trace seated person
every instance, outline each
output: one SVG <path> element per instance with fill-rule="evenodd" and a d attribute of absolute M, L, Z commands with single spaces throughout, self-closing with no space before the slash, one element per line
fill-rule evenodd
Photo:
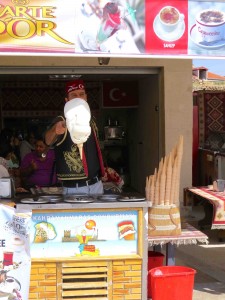
<path fill-rule="evenodd" d="M 26 138 L 26 139 L 23 140 L 20 145 L 20 155 L 21 161 L 22 161 L 26 154 L 27 154 L 35 150 L 35 143 L 37 134 L 35 129 L 33 128 L 34 129 L 30 129 Z"/>
<path fill-rule="evenodd" d="M 0 148 L 1 152 L 3 152 L 8 151 L 8 147 L 11 147 L 10 156 L 10 157 L 5 159 L 9 160 L 12 163 L 14 164 L 8 167 L 11 168 L 17 168 L 19 164 L 20 160 L 20 152 L 19 154 L 20 140 L 14 134 L 12 130 L 7 128 L 4 128 L 0 133 Z M 6 156 L 7 155 L 3 156 L 6 157 Z"/>
<path fill-rule="evenodd" d="M 23 159 L 21 163 L 20 171 L 23 178 L 24 186 L 27 188 L 37 186 L 43 187 L 44 186 L 49 186 L 56 185 L 57 179 L 55 169 L 55 155 L 54 150 L 48 148 L 48 147 L 44 142 L 42 137 L 38 137 L 35 143 L 35 151 L 28 153 Z"/>
<path fill-rule="evenodd" d="M 8 165 L 7 160 L 3 157 L 1 155 L 1 148 L 0 151 L 0 165 L 7 169 L 8 169 Z"/>
<path fill-rule="evenodd" d="M 0 178 L 5 177 L 9 177 L 9 174 L 7 168 L 0 164 Z"/>
<path fill-rule="evenodd" d="M 15 186 L 16 188 L 21 187 L 20 172 L 19 167 L 13 148 L 10 144 L 4 143 L 6 144 L 0 144 L 0 159 L 1 171 L 2 177 L 12 177 L 14 180 Z"/>
<path fill-rule="evenodd" d="M 1 142 L 0 149 L 0 157 L 2 161 L 4 160 L 6 164 L 5 167 L 9 169 L 18 168 L 19 166 L 18 161 L 13 148 L 10 144 L 2 144 Z"/>
<path fill-rule="evenodd" d="M 11 145 L 6 145 L 2 146 L 1 144 L 0 151 L 0 178 L 7 177 L 12 177 L 14 180 L 16 194 L 18 192 L 28 192 L 22 187 L 21 186 L 20 169 L 18 167 L 14 168 L 11 168 L 13 163 L 12 162 L 11 160 L 14 156 L 14 152 L 13 154 Z"/>

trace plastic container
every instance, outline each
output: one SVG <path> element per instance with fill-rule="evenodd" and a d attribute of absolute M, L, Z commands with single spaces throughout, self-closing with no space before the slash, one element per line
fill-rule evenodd
<path fill-rule="evenodd" d="M 164 256 L 165 255 L 160 252 L 152 251 L 148 251 L 148 279 L 147 286 L 148 294 L 148 298 L 151 298 L 151 283 L 150 270 L 154 268 L 163 266 Z"/>
<path fill-rule="evenodd" d="M 151 286 L 152 300 L 192 300 L 193 291 L 194 283 L 194 277 L 197 271 L 189 267 L 179 266 L 164 266 L 151 269 L 150 272 Z"/>

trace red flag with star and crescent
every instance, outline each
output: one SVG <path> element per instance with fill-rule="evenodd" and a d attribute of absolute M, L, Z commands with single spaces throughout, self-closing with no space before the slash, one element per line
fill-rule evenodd
<path fill-rule="evenodd" d="M 132 82 L 112 82 L 108 83 L 108 82 L 103 84 L 103 107 L 137 107 L 138 105 L 138 84 L 137 80 Z"/>

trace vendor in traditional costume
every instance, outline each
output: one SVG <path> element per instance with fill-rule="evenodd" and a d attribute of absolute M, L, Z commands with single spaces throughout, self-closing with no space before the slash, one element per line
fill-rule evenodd
<path fill-rule="evenodd" d="M 87 114 L 82 115 L 84 111 L 82 104 L 81 105 L 81 109 L 74 107 L 74 119 L 70 119 L 62 116 L 57 117 L 54 123 L 46 133 L 45 136 L 45 140 L 46 144 L 55 146 L 56 160 L 56 169 L 57 175 L 63 186 L 63 193 L 66 194 L 103 194 L 103 186 L 101 178 L 104 174 L 104 168 L 102 156 L 97 136 L 97 128 L 95 122 L 91 119 L 90 123 L 87 118 Z M 85 89 L 84 82 L 81 80 L 77 80 L 67 83 L 66 88 L 65 108 L 64 111 L 66 115 L 73 113 L 73 102 L 76 107 L 76 101 L 82 102 L 82 99 L 86 108 L 87 104 L 87 95 Z M 87 121 L 85 128 L 87 131 L 83 133 L 84 136 L 82 137 L 82 130 L 80 130 L 79 123 L 73 126 L 72 122 L 75 123 L 75 118 L 78 118 L 84 122 Z M 78 138 L 82 140 L 82 145 L 77 142 Z M 71 105 L 67 106 L 68 101 Z"/>

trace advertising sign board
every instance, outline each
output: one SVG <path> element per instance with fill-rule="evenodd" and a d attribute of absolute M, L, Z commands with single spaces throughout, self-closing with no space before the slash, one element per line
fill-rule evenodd
<path fill-rule="evenodd" d="M 90 56 L 102 54 L 109 56 L 165 56 L 212 56 L 224 56 L 225 40 L 225 1 L 175 0 L 80 0 L 73 1 L 69 0 L 0 0 L 0 33 L 1 41 L 0 54 L 22 55 L 55 55 Z"/>

